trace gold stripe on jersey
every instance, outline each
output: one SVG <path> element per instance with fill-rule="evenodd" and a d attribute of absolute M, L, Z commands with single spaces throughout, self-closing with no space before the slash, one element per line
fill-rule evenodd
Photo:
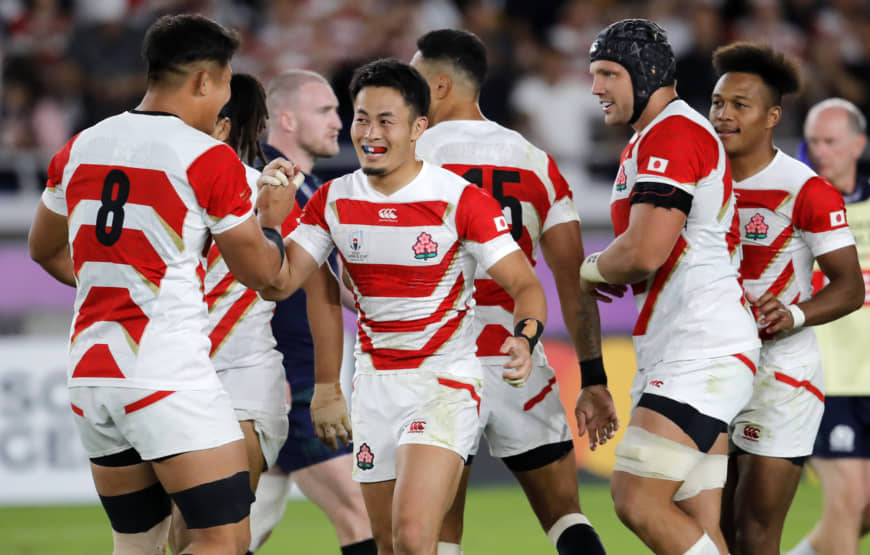
<path fill-rule="evenodd" d="M 184 252 L 184 244 L 182 238 L 175 231 L 160 215 L 156 210 L 152 209 L 154 214 L 175 245 L 179 252 Z"/>
<path fill-rule="evenodd" d="M 221 306 L 225 298 L 238 286 L 240 286 L 240 282 L 234 279 L 227 287 L 214 301 L 208 309 L 209 314 L 216 309 Z"/>

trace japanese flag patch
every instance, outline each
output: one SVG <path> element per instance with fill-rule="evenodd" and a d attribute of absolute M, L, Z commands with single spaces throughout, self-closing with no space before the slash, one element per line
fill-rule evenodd
<path fill-rule="evenodd" d="M 669 160 L 653 156 L 650 156 L 647 166 L 647 170 L 656 172 L 660 173 L 664 173 L 669 162 Z"/>
<path fill-rule="evenodd" d="M 829 213 L 830 219 L 830 223 L 831 227 L 837 227 L 845 225 L 846 221 L 845 210 L 834 211 Z"/>

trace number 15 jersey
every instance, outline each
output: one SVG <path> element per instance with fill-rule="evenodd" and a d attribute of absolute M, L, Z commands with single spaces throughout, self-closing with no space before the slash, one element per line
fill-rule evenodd
<path fill-rule="evenodd" d="M 537 247 L 543 233 L 555 225 L 579 220 L 569 187 L 550 156 L 524 139 L 519 133 L 488 120 L 455 120 L 441 122 L 424 132 L 417 143 L 416 152 L 424 160 L 450 170 L 489 192 L 500 202 L 514 238 L 533 266 L 536 262 Z M 514 303 L 510 296 L 479 267 L 475 279 L 476 318 L 483 325 L 477 341 L 478 357 L 493 357 L 491 363 L 502 362 L 509 358 L 499 353 L 499 349 L 506 337 L 512 335 Z"/>
<path fill-rule="evenodd" d="M 128 112 L 108 118 L 77 135 L 52 159 L 48 171 L 48 183 L 41 200 L 49 210 L 67 217 L 70 250 L 77 284 L 75 311 L 70 337 L 69 384 L 80 386 L 104 385 L 162 390 L 198 389 L 221 386 L 209 358 L 210 342 L 204 331 L 208 320 L 203 295 L 204 270 L 199 260 L 209 232 L 217 235 L 241 223 L 252 214 L 251 190 L 246 181 L 244 167 L 230 147 L 189 126 L 172 114 Z"/>

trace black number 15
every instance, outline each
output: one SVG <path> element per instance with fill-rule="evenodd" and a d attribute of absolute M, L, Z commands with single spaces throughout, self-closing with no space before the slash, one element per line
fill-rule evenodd
<path fill-rule="evenodd" d="M 492 172 L 492 194 L 494 198 L 498 200 L 503 209 L 507 208 L 510 212 L 511 218 L 511 235 L 514 240 L 518 241 L 522 235 L 523 228 L 522 215 L 522 206 L 520 200 L 513 196 L 504 194 L 504 184 L 509 183 L 520 184 L 520 175 L 519 171 L 495 169 Z M 461 176 L 468 181 L 484 189 L 483 168 L 471 168 Z"/>

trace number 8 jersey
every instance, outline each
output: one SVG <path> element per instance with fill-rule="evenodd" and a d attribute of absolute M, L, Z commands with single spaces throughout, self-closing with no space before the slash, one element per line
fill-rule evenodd
<path fill-rule="evenodd" d="M 242 164 L 230 147 L 191 127 L 171 114 L 132 111 L 110 117 L 76 136 L 51 160 L 43 202 L 49 210 L 67 217 L 70 250 L 77 284 L 74 316 L 70 337 L 69 384 L 73 386 L 103 385 L 164 390 L 196 389 L 221 386 L 209 358 L 210 342 L 204 331 L 208 318 L 203 296 L 204 271 L 199 260 L 209 233 L 220 234 L 247 219 L 252 213 L 251 193 Z"/>
<path fill-rule="evenodd" d="M 530 143 L 517 132 L 488 120 L 451 120 L 441 122 L 424 132 L 417 143 L 416 152 L 422 159 L 452 171 L 489 192 L 501 203 L 507 222 L 511 225 L 511 234 L 534 267 L 536 261 L 537 245 L 545 231 L 558 224 L 579 220 L 569 187 L 550 156 Z M 513 299 L 482 270 L 478 269 L 475 279 L 476 316 L 482 327 L 477 343 L 479 357 L 493 357 L 490 362 L 502 362 L 508 359 L 498 351 L 505 338 L 513 333 Z"/>

